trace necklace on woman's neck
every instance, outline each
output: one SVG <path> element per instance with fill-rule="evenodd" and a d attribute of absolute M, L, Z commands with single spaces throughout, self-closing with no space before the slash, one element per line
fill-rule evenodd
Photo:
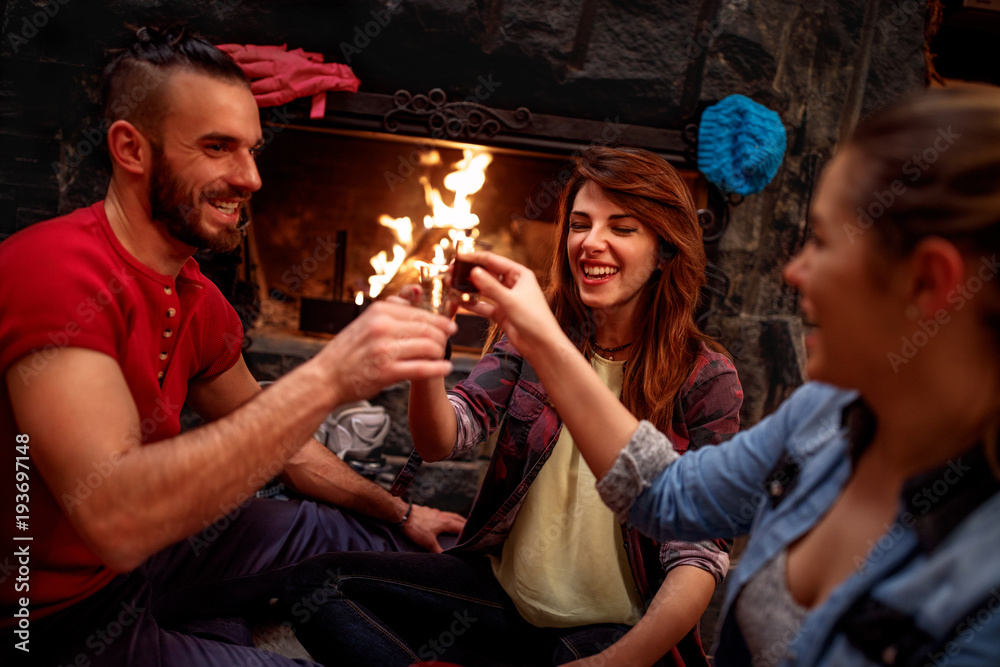
<path fill-rule="evenodd" d="M 591 345 L 599 352 L 601 356 L 609 360 L 614 360 L 614 354 L 629 347 L 633 343 L 631 342 L 612 348 L 604 348 L 596 343 L 596 339 L 592 337 L 590 340 Z"/>

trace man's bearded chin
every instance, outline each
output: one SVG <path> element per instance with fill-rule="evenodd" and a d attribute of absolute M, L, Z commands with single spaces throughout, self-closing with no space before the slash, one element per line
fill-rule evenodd
<path fill-rule="evenodd" d="M 179 241 L 200 250 L 207 250 L 218 253 L 226 253 L 238 248 L 246 234 L 247 227 L 250 221 L 247 200 L 240 204 L 240 220 L 236 227 L 225 229 L 212 236 L 207 235 L 200 223 L 200 210 L 192 194 L 184 192 L 168 166 L 162 160 L 158 160 L 152 174 L 150 186 L 150 198 L 152 219 L 164 225 L 170 235 Z M 219 196 L 226 193 L 206 193 L 206 196 Z M 231 196 L 238 197 L 246 197 L 241 193 Z"/>

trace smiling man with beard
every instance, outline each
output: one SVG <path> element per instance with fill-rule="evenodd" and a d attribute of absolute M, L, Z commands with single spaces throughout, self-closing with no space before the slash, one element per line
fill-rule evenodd
<path fill-rule="evenodd" d="M 254 649 L 243 622 L 193 626 L 202 619 L 243 618 L 265 610 L 285 569 L 309 555 L 338 550 L 439 550 L 438 534 L 462 529 L 461 517 L 406 503 L 361 477 L 310 436 L 336 406 L 374 395 L 385 385 L 407 378 L 443 377 L 452 366 L 442 358 L 452 321 L 400 304 L 376 303 L 310 360 L 262 391 L 241 357 L 242 328 L 234 310 L 191 258 L 196 249 L 230 250 L 243 238 L 249 196 L 262 186 L 254 158 L 262 139 L 258 110 L 243 72 L 228 56 L 206 42 L 182 33 L 139 29 L 137 43 L 106 68 L 104 96 L 113 171 L 106 200 L 17 233 L 0 246 L 0 438 L 23 447 L 24 497 L 30 496 L 30 522 L 25 522 L 31 586 L 16 589 L 11 576 L 0 584 L 0 656 L 22 638 L 33 664 L 162 665 L 304 664 Z M 303 494 L 326 502 L 252 500 L 255 491 L 276 473 Z M 187 403 L 206 419 L 206 426 L 180 433 L 180 407 Z M 0 502 L 6 517 L 15 514 L 13 491 Z M 14 458 L 7 456 L 4 479 L 15 479 Z"/>
<path fill-rule="evenodd" d="M 194 220 L 195 201 L 192 196 L 183 192 L 181 184 L 164 158 L 163 149 L 154 143 L 152 147 L 154 157 L 150 189 L 151 218 L 162 223 L 172 237 L 195 248 L 220 253 L 230 252 L 239 247 L 249 223 L 249 217 L 246 213 L 246 204 L 251 194 L 229 186 L 226 190 L 207 192 L 204 197 L 209 200 L 221 200 L 225 194 L 230 199 L 240 202 L 236 205 L 241 217 L 235 227 L 222 229 L 216 237 L 204 234 Z"/>

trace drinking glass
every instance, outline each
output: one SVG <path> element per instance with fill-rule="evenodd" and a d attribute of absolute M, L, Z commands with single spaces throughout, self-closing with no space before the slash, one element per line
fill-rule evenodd
<path fill-rule="evenodd" d="M 445 280 L 449 271 L 448 265 L 432 263 L 416 262 L 422 294 L 418 305 L 424 309 L 437 314 L 442 314 L 450 317 L 457 308 L 458 302 Z"/>
<path fill-rule="evenodd" d="M 492 245 L 471 237 L 460 237 L 455 241 L 456 255 L 452 275 L 452 288 L 467 293 L 475 293 L 479 291 L 470 279 L 470 273 L 475 263 L 463 260 L 458 256 L 478 251 L 492 251 Z"/>

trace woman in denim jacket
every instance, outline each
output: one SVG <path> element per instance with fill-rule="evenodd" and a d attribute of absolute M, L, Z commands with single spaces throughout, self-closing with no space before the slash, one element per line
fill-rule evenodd
<path fill-rule="evenodd" d="M 619 524 L 598 496 L 593 478 L 534 370 L 505 336 L 500 338 L 466 379 L 446 394 L 444 382 L 411 382 L 409 413 L 417 459 L 438 460 L 461 455 L 499 430 L 493 458 L 458 545 L 447 554 L 416 558 L 383 558 L 377 554 L 330 554 L 303 565 L 290 576 L 284 600 L 299 623 L 299 637 L 316 658 L 343 664 L 407 665 L 420 659 L 445 659 L 471 665 L 557 665 L 580 659 L 575 665 L 707 665 L 696 624 L 728 568 L 728 546 L 722 541 L 687 542 L 670 539 L 658 544 Z M 598 372 L 625 410 L 648 419 L 670 435 L 678 453 L 719 442 L 737 431 L 742 392 L 732 363 L 719 347 L 697 330 L 693 315 L 704 280 L 705 256 L 695 209 L 685 184 L 669 163 L 645 150 L 596 147 L 583 152 L 559 201 L 559 242 L 553 259 L 548 300 L 581 361 Z M 308 603 L 318 591 L 323 599 L 311 612 Z"/>
<path fill-rule="evenodd" d="M 751 535 L 736 572 L 728 583 L 717 665 L 992 665 L 1000 660 L 1000 520 L 998 437 L 1000 430 L 1000 290 L 996 280 L 1000 259 L 1000 90 L 972 87 L 934 91 L 878 111 L 864 121 L 824 172 L 809 212 L 814 236 L 785 270 L 786 280 L 800 291 L 803 317 L 815 327 L 807 338 L 809 382 L 773 414 L 725 445 L 677 457 L 667 435 L 621 408 L 559 333 L 530 272 L 496 256 L 480 255 L 472 278 L 491 301 L 476 308 L 495 319 L 532 364 L 599 481 L 600 494 L 617 515 L 657 539 Z"/>

